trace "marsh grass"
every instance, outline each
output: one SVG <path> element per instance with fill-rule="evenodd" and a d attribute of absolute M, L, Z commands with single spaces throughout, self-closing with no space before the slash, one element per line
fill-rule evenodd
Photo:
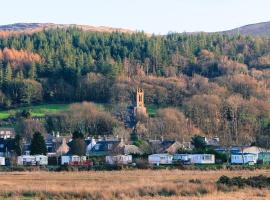
<path fill-rule="evenodd" d="M 218 186 L 216 182 L 220 176 L 225 175 L 229 177 L 234 177 L 238 176 L 247 177 L 254 176 L 260 174 L 265 175 L 269 174 L 270 170 L 256 170 L 252 171 L 248 170 L 234 171 L 227 170 L 203 171 L 162 170 L 123 170 L 121 171 L 111 171 L 67 172 L 4 172 L 0 173 L 0 196 L 4 199 L 19 199 L 23 196 L 23 199 L 98 199 L 102 200 L 111 199 L 199 199 L 224 199 L 228 200 L 235 199 L 270 199 L 270 191 L 265 189 L 249 188 L 239 189 L 241 188 L 229 188 L 225 186 Z"/>

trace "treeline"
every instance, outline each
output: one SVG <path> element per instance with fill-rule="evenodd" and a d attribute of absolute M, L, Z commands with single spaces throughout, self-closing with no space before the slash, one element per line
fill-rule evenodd
<path fill-rule="evenodd" d="M 180 127 L 162 127 L 170 132 L 173 137 L 181 132 L 186 133 L 197 128 L 206 135 L 217 135 L 228 140 L 238 142 L 238 141 L 259 142 L 263 145 L 270 144 L 269 136 L 270 120 L 270 91 L 269 87 L 270 67 L 270 38 L 258 37 L 247 37 L 239 35 L 232 36 L 217 34 L 183 34 L 171 33 L 164 36 L 151 36 L 141 33 L 126 34 L 117 32 L 113 33 L 102 33 L 86 32 L 76 28 L 46 30 L 31 34 L 25 34 L 0 38 L 0 84 L 1 88 L 0 97 L 0 107 L 5 108 L 47 102 L 58 103 L 85 101 L 105 102 L 119 105 L 118 110 L 122 110 L 121 114 L 124 115 L 125 105 L 129 105 L 133 101 L 136 86 L 144 87 L 146 104 L 151 104 L 161 107 L 177 107 L 180 111 L 172 116 L 159 112 L 157 119 L 144 119 L 139 124 L 143 131 L 142 135 L 149 134 L 154 127 L 158 127 L 158 123 L 166 118 L 173 118 L 169 123 L 174 124 L 176 119 L 187 127 L 179 132 Z"/>

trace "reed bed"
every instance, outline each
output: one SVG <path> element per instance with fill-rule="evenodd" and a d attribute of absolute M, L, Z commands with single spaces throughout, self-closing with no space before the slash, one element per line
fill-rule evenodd
<path fill-rule="evenodd" d="M 173 199 L 201 199 L 206 200 L 211 199 L 215 200 L 246 199 L 270 199 L 270 190 L 265 189 L 247 188 L 242 189 L 236 188 L 218 188 L 216 181 L 220 176 L 225 175 L 230 177 L 239 176 L 247 177 L 261 174 L 262 175 L 270 176 L 270 170 L 258 170 L 250 171 L 246 170 L 234 171 L 225 170 L 209 171 L 194 171 L 172 170 L 124 170 L 118 171 L 60 172 L 6 172 L 0 173 L 0 196 L 4 199 L 20 199 L 20 197 L 27 197 L 31 199 L 105 199 Z"/>

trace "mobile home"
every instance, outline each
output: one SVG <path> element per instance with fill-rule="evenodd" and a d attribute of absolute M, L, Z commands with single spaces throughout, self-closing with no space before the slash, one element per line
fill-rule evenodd
<path fill-rule="evenodd" d="M 177 161 L 190 162 L 192 164 L 214 164 L 215 162 L 215 156 L 212 154 L 175 154 L 174 156 L 174 160 Z"/>
<path fill-rule="evenodd" d="M 112 165 L 117 164 L 122 165 L 126 165 L 132 163 L 132 155 L 118 155 L 116 156 L 106 156 L 106 163 Z"/>
<path fill-rule="evenodd" d="M 0 157 L 0 165 L 3 166 L 5 165 L 5 157 Z"/>
<path fill-rule="evenodd" d="M 215 164 L 215 155 L 211 154 L 190 154 L 190 162 L 193 164 Z"/>
<path fill-rule="evenodd" d="M 37 165 L 48 165 L 48 157 L 43 155 L 35 155 L 36 166 Z"/>
<path fill-rule="evenodd" d="M 155 165 L 164 164 L 172 164 L 173 156 L 169 154 L 153 154 L 148 156 L 148 160 L 149 164 L 157 164 Z"/>
<path fill-rule="evenodd" d="M 236 154 L 232 154 L 231 157 L 231 164 L 253 164 L 257 163 L 257 156 L 256 154 L 248 153 L 238 153 Z"/>
<path fill-rule="evenodd" d="M 92 161 L 88 160 L 87 160 L 86 156 L 69 155 L 64 155 L 66 156 L 61 156 L 61 165 L 67 165 L 80 166 L 84 165 L 85 166 L 89 166 L 93 164 Z"/>
<path fill-rule="evenodd" d="M 185 163 L 190 163 L 190 154 L 174 154 L 173 157 L 173 161 L 175 162 L 179 161 Z"/>
<path fill-rule="evenodd" d="M 18 156 L 17 159 L 17 164 L 20 165 L 29 165 L 33 166 L 38 165 L 48 165 L 48 157 L 43 155 L 21 155 L 23 156 Z"/>
<path fill-rule="evenodd" d="M 29 165 L 33 166 L 36 165 L 35 156 L 27 155 L 21 155 L 23 156 L 18 156 L 17 159 L 17 164 L 20 165 Z"/>

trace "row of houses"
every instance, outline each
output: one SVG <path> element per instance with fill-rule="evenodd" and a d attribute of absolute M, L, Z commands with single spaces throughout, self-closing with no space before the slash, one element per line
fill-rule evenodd
<path fill-rule="evenodd" d="M 134 145 L 126 143 L 122 140 L 117 138 L 87 138 L 85 141 L 86 147 L 85 152 L 85 156 L 91 157 L 96 156 L 103 156 L 108 164 L 119 163 L 127 164 L 128 163 L 132 163 L 132 155 L 141 155 L 149 154 L 148 161 L 151 164 L 162 164 L 167 162 L 168 164 L 179 161 L 183 163 L 200 164 L 211 164 L 215 163 L 215 157 L 211 154 L 176 154 L 181 150 L 192 150 L 193 147 L 190 142 L 181 142 L 170 140 L 149 140 L 146 142 L 150 145 L 146 149 L 142 149 Z M 209 139 L 205 137 L 205 141 L 207 145 L 212 147 L 217 152 L 231 155 L 230 156 L 230 162 L 233 164 L 261 163 L 266 163 L 270 164 L 270 150 L 265 149 L 253 146 L 251 147 L 240 147 L 235 146 L 227 148 L 220 146 L 218 137 L 216 137 Z M 48 152 L 46 157 L 53 157 L 62 158 L 58 163 L 73 165 L 92 165 L 91 161 L 86 159 L 86 157 L 78 157 L 80 156 L 70 154 L 70 143 L 72 139 L 69 137 L 62 137 L 58 134 L 46 135 L 46 144 Z M 6 128 L 0 130 L 0 156 L 8 158 L 12 156 L 15 133 L 13 129 Z M 40 162 L 36 156 L 29 155 L 29 148 L 30 144 L 25 143 L 23 147 L 23 156 L 17 158 L 17 164 L 21 165 L 23 163 L 30 165 L 40 165 Z M 45 158 L 43 158 L 44 162 L 42 164 L 46 165 Z"/>

